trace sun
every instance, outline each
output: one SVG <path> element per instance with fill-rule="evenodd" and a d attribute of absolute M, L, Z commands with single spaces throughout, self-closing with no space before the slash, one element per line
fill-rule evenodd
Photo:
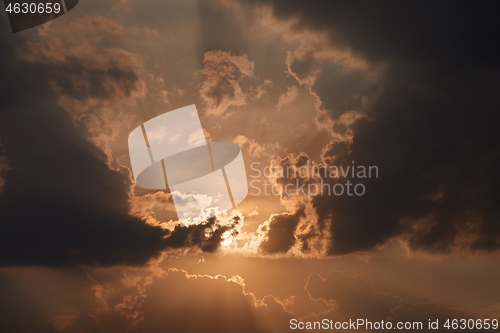
<path fill-rule="evenodd" d="M 233 237 L 229 231 L 225 231 L 221 237 L 221 245 L 224 246 L 228 246 L 232 243 L 233 239 Z"/>

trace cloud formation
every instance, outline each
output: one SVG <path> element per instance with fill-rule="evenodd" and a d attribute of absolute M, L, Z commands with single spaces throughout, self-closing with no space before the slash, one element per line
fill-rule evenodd
<path fill-rule="evenodd" d="M 0 265 L 44 265 L 55 266 L 81 264 L 94 265 L 139 264 L 158 254 L 164 244 L 163 239 L 164 233 L 161 229 L 146 225 L 143 221 L 128 214 L 128 193 L 131 186 L 127 169 L 112 170 L 107 167 L 105 154 L 89 141 L 86 133 L 75 126 L 70 115 L 61 108 L 56 94 L 52 88 L 54 81 L 61 89 L 60 94 L 83 100 L 94 97 L 103 99 L 112 98 L 113 94 L 102 95 L 103 90 L 126 95 L 134 91 L 139 78 L 132 72 L 117 67 L 87 68 L 77 57 L 68 57 L 64 61 L 51 64 L 22 60 L 20 56 L 27 51 L 25 43 L 5 31 L 0 38 L 2 57 L 2 71 L 11 80 L 1 80 L 1 116 L 0 126 L 4 153 L 9 162 L 9 169 L 5 174 L 5 184 L 2 190 L 0 216 L 1 252 Z M 4 21 L 1 28 L 6 29 Z"/>
<path fill-rule="evenodd" d="M 36 46 L 5 32 L 0 39 L 3 72 L 11 80 L 1 80 L 0 116 L 2 183 L 0 198 L 0 249 L 3 254 L 0 258 L 0 266 L 29 265 L 64 266 L 81 265 L 99 266 L 143 264 L 166 248 L 197 247 L 203 251 L 214 252 L 220 244 L 220 235 L 232 227 L 221 226 L 215 219 L 191 228 L 173 227 L 170 231 L 158 224 L 147 223 L 137 211 L 131 216 L 130 198 L 132 186 L 130 172 L 126 167 L 116 165 L 110 167 L 109 158 L 102 149 L 93 143 L 87 128 L 75 125 L 75 114 L 68 113 L 66 107 L 72 112 L 75 101 L 82 105 L 111 104 L 121 99 L 142 94 L 143 84 L 139 74 L 129 67 L 106 61 L 89 62 L 84 55 L 61 48 L 67 54 L 60 58 L 39 54 L 32 49 L 42 50 L 43 42 Z M 54 53 L 49 44 L 47 52 Z M 9 28 L 2 21 L 3 29 Z"/>
<path fill-rule="evenodd" d="M 289 86 L 291 87 L 287 87 L 287 91 L 281 95 L 280 95 L 278 103 L 275 107 L 279 110 L 280 109 L 284 106 L 288 104 L 293 102 L 298 96 L 299 92 L 299 88 L 296 86 Z"/>
<path fill-rule="evenodd" d="M 257 78 L 254 73 L 254 62 L 249 60 L 246 54 L 238 56 L 226 51 L 217 50 L 215 51 L 209 51 L 204 54 L 204 67 L 200 72 L 204 79 L 200 91 L 200 95 L 207 107 L 207 115 L 211 114 L 220 116 L 225 115 L 230 107 L 240 107 L 246 105 L 249 100 L 253 98 L 261 98 L 266 92 L 267 87 L 272 83 L 266 80 L 258 86 L 244 81 L 248 80 L 255 81 Z"/>
<path fill-rule="evenodd" d="M 494 90 L 498 69 L 499 51 L 491 47 L 486 37 L 499 30 L 498 23 L 485 6 L 472 7 L 461 4 L 454 9 L 460 14 L 449 17 L 446 6 L 422 2 L 403 8 L 403 3 L 378 4 L 367 2 L 362 6 L 318 1 L 314 1 L 306 7 L 299 1 L 263 0 L 258 2 L 272 7 L 273 14 L 277 19 L 288 22 L 298 31 L 325 33 L 331 44 L 364 60 L 369 68 L 384 68 L 383 80 L 365 81 L 364 68 L 349 69 L 353 73 L 341 81 L 347 85 L 339 86 L 335 81 L 346 71 L 334 61 L 314 56 L 314 50 L 304 55 L 291 57 L 288 64 L 299 83 L 309 85 L 319 101 L 325 123 L 331 125 L 333 136 L 337 131 L 334 123 L 347 112 L 362 111 L 366 116 L 355 119 L 347 128 L 351 133 L 349 142 L 333 142 L 323 150 L 324 160 L 354 161 L 359 165 L 377 165 L 380 171 L 380 178 L 365 180 L 366 194 L 361 197 L 316 196 L 312 201 L 320 221 L 332 221 L 330 254 L 343 254 L 371 249 L 396 237 L 405 240 L 411 250 L 434 253 L 467 252 L 489 253 L 500 249 L 500 200 L 497 194 L 500 180 L 496 171 L 500 166 L 500 138 L 496 126 L 498 118 L 494 111 L 496 103 Z M 320 67 L 314 65 L 314 58 L 325 62 Z M 466 30 L 462 18 L 471 20 Z"/>

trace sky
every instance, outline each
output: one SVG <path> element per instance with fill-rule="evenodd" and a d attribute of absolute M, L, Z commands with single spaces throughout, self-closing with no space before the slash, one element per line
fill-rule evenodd
<path fill-rule="evenodd" d="M 364 320 L 425 323 L 421 331 L 432 331 L 427 322 L 439 320 L 441 330 L 447 319 L 500 319 L 500 136 L 497 97 L 500 51 L 493 42 L 500 28 L 495 10 L 486 4 L 384 1 L 210 0 L 82 0 L 70 12 L 40 26 L 13 34 L 6 13 L 0 16 L 0 328 L 8 332 L 291 332 L 290 320 L 299 322 Z M 249 194 L 236 208 L 188 226 L 180 224 L 170 191 L 145 190 L 135 184 L 127 143 L 130 132 L 145 122 L 164 113 L 195 103 L 207 142 L 229 142 L 240 146 L 246 170 Z M 230 235 L 232 242 L 226 246 L 220 242 Z"/>

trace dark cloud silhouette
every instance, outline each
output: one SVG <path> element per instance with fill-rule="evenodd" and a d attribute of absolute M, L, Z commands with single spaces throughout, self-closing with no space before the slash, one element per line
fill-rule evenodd
<path fill-rule="evenodd" d="M 219 246 L 221 233 L 231 228 L 217 226 L 214 218 L 199 227 L 179 228 L 170 233 L 160 228 L 149 225 L 139 218 L 129 215 L 129 191 L 131 184 L 129 170 L 125 168 L 111 169 L 107 166 L 105 153 L 91 143 L 85 128 L 77 127 L 72 118 L 58 103 L 58 97 L 64 96 L 81 101 L 92 99 L 106 102 L 129 96 L 140 87 L 140 79 L 132 70 L 113 65 L 101 67 L 85 65 L 76 57 L 67 57 L 63 62 L 23 61 L 20 57 L 26 50 L 24 41 L 7 30 L 6 21 L 1 21 L 3 34 L 0 38 L 1 71 L 6 79 L 0 80 L 0 127 L 2 163 L 2 186 L 0 194 L 0 266 L 31 265 L 64 266 L 69 265 L 94 265 L 143 264 L 167 247 L 199 246 L 203 251 L 212 252 Z M 204 237 L 206 227 L 213 229 L 211 237 Z M 52 90 L 54 86 L 58 87 L 57 94 Z"/>
<path fill-rule="evenodd" d="M 214 253 L 221 245 L 222 236 L 226 231 L 230 232 L 232 236 L 236 236 L 238 233 L 235 229 L 240 223 L 240 216 L 234 216 L 230 224 L 226 225 L 219 225 L 215 216 L 197 225 L 191 225 L 187 227 L 176 227 L 173 231 L 168 233 L 168 238 L 166 239 L 166 243 L 169 248 L 194 247 L 199 247 L 203 252 Z"/>
<path fill-rule="evenodd" d="M 304 216 L 304 207 L 300 207 L 294 214 L 286 213 L 273 215 L 270 220 L 267 232 L 267 237 L 260 245 L 261 251 L 266 254 L 287 253 L 292 248 L 296 241 L 295 235 L 295 231 L 299 223 L 300 218 Z"/>
<path fill-rule="evenodd" d="M 500 249 L 500 179 L 497 171 L 500 167 L 500 133 L 497 128 L 499 121 L 496 92 L 498 86 L 500 50 L 492 45 L 491 39 L 499 32 L 499 23 L 489 5 L 453 4 L 422 2 L 408 4 L 395 1 L 380 3 L 365 1 L 355 3 L 315 1 L 305 4 L 299 1 L 262 0 L 257 3 L 272 5 L 275 18 L 286 20 L 296 18 L 295 30 L 308 29 L 327 33 L 332 44 L 337 48 L 350 50 L 373 66 L 387 65 L 382 86 L 376 88 L 377 96 L 364 111 L 368 117 L 359 119 L 350 127 L 354 134 L 349 154 L 343 149 L 341 158 L 359 165 L 375 165 L 379 167 L 381 177 L 364 181 L 367 191 L 363 197 L 318 196 L 313 201 L 320 219 L 331 219 L 331 255 L 369 249 L 396 236 L 404 237 L 412 249 L 434 252 L 461 250 L 490 252 Z M 342 105 L 332 99 L 331 72 L 320 73 L 313 87 L 333 120 L 356 104 Z M 338 153 L 338 145 L 331 145 L 323 152 L 330 160 Z M 297 71 L 304 72 L 303 65 L 297 62 Z"/>
<path fill-rule="evenodd" d="M 372 62 L 388 62 L 392 65 L 396 63 L 407 65 L 414 63 L 442 65 L 453 72 L 458 71 L 457 65 L 461 64 L 471 68 L 479 65 L 476 60 L 482 60 L 481 65 L 497 63 L 499 50 L 489 42 L 499 27 L 491 4 L 456 4 L 452 7 L 446 3 L 437 3 L 429 1 L 421 1 L 417 3 L 405 4 L 393 0 L 381 4 L 368 1 L 345 2 L 312 0 L 307 7 L 299 0 L 257 0 L 250 3 L 271 5 L 275 17 L 279 19 L 299 18 L 293 27 L 298 30 L 305 29 L 320 30 L 326 32 L 335 46 L 353 50 Z M 451 9 L 455 15 L 449 15 Z"/>
<path fill-rule="evenodd" d="M 128 170 L 122 169 L 115 171 L 108 168 L 104 153 L 91 144 L 85 131 L 76 127 L 70 115 L 57 104 L 57 97 L 50 87 L 54 82 L 64 88 L 62 92 L 74 98 L 85 99 L 91 97 L 100 99 L 113 98 L 113 93 L 107 90 L 119 89 L 121 94 L 130 93 L 138 79 L 134 73 L 125 69 L 113 68 L 102 69 L 84 67 L 77 58 L 69 59 L 60 65 L 41 64 L 19 60 L 19 55 L 25 52 L 23 39 L 4 30 L 0 39 L 2 58 L 1 67 L 6 79 L 1 80 L 1 96 L 0 129 L 4 153 L 10 169 L 4 173 L 5 182 L 0 199 L 0 265 L 45 265 L 54 266 L 84 264 L 92 265 L 141 264 L 157 254 L 164 246 L 164 233 L 161 229 L 146 225 L 142 220 L 128 215 L 128 193 L 130 185 Z M 8 29 L 2 20 L 2 30 Z"/>

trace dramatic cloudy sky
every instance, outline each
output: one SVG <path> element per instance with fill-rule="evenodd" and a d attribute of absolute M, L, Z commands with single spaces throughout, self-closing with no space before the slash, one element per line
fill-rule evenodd
<path fill-rule="evenodd" d="M 312 321 L 327 318 L 340 321 L 361 318 L 377 321 L 423 321 L 459 318 L 500 319 L 500 119 L 496 102 L 500 81 L 500 51 L 495 42 L 499 30 L 498 11 L 483 4 L 387 1 L 210 0 L 82 0 L 71 12 L 39 27 L 13 34 L 5 11 L 0 18 L 0 324 L 3 332 L 289 332 L 289 319 Z M 242 148 L 250 187 L 248 196 L 236 209 L 197 225 L 180 227 L 170 193 L 135 187 L 126 140 L 131 130 L 159 114 L 195 103 L 208 140 L 234 142 Z M 276 173 L 280 168 L 310 170 L 316 167 L 374 166 L 378 172 L 370 178 L 318 176 Z M 347 181 L 365 186 L 363 196 L 309 193 L 299 189 L 345 188 Z M 264 181 L 290 192 L 265 195 Z M 228 246 L 220 245 L 221 235 L 231 233 L 234 241 Z"/>

